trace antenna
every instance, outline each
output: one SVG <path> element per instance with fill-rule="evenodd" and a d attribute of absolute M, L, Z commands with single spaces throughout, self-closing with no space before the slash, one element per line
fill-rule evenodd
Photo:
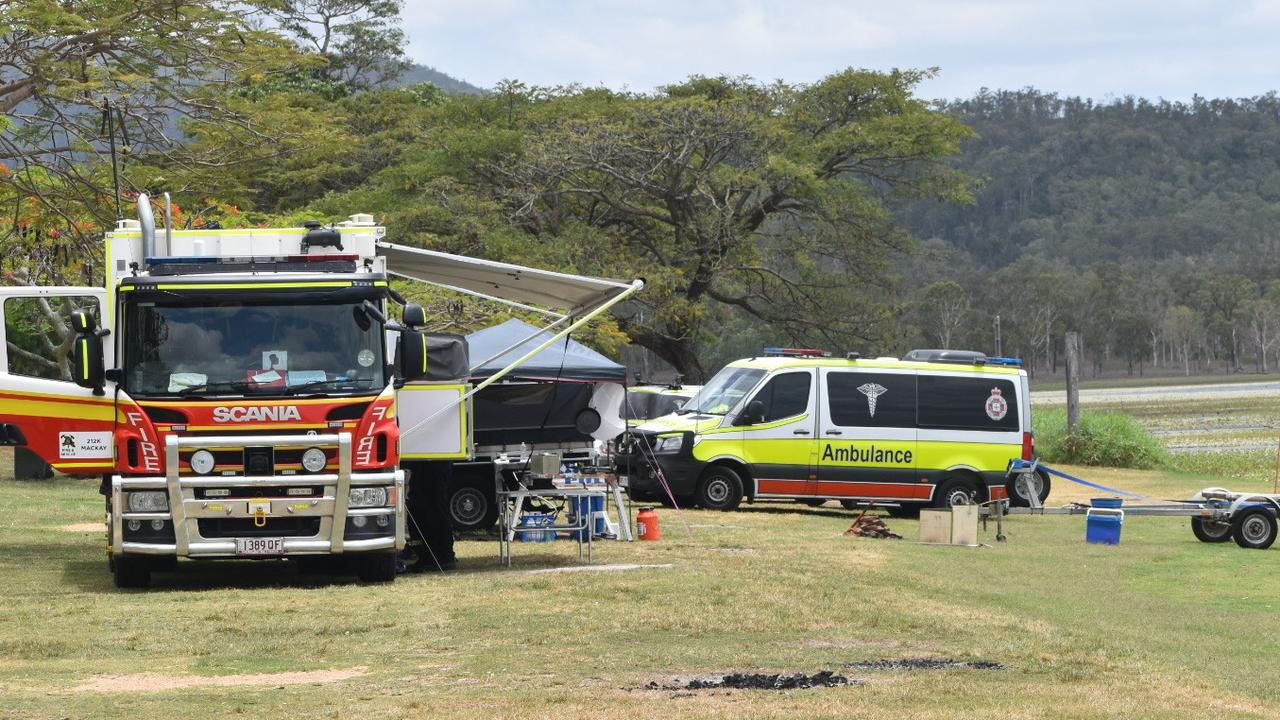
<path fill-rule="evenodd" d="M 104 98 L 102 122 L 100 129 L 100 135 L 104 132 L 108 135 L 109 142 L 115 203 L 117 216 L 117 221 L 122 219 L 120 180 L 116 146 L 115 115 L 112 111 L 111 103 L 109 99 Z"/>

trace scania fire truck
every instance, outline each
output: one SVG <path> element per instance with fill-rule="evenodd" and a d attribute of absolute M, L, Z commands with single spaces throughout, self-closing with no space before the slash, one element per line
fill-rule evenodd
<path fill-rule="evenodd" d="M 637 291 L 643 284 L 565 274 L 392 244 L 368 214 L 329 227 L 180 230 L 166 226 L 157 234 L 150 199 L 142 195 L 138 220 L 123 220 L 105 238 L 106 287 L 13 287 L 0 289 L 4 342 L 0 342 L 0 443 L 27 447 L 63 474 L 101 476 L 110 567 L 118 587 L 145 586 L 154 570 L 171 568 L 177 559 L 345 557 L 365 581 L 390 581 L 406 535 L 406 476 L 422 461 L 467 459 L 472 451 L 470 367 L 462 337 L 428 332 L 423 308 L 406 302 L 389 284 L 394 276 L 554 315 L 556 334 L 540 350 Z M 400 322 L 389 318 L 392 304 L 404 305 Z M 510 357 L 509 371 L 525 359 Z"/>

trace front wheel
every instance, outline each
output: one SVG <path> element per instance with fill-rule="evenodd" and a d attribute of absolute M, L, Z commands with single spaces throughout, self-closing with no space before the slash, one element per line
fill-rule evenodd
<path fill-rule="evenodd" d="M 1023 472 L 1016 475 L 1008 482 L 1007 489 L 1012 505 L 1018 507 L 1031 507 L 1030 497 L 1035 496 L 1042 507 L 1050 492 L 1050 478 L 1047 472 L 1037 468 L 1034 473 L 1030 472 Z"/>
<path fill-rule="evenodd" d="M 1232 524 L 1232 534 L 1235 541 L 1241 548 L 1262 549 L 1267 549 L 1275 542 L 1277 534 L 1277 519 L 1274 511 L 1264 507 L 1251 507 L 1243 510 L 1238 513 Z"/>
<path fill-rule="evenodd" d="M 369 583 L 382 583 L 394 581 L 396 574 L 396 566 L 397 554 L 393 551 L 352 555 L 352 558 L 356 564 L 356 573 L 359 580 Z"/>
<path fill-rule="evenodd" d="M 733 470 L 725 466 L 719 465 L 711 468 L 704 474 L 697 490 L 696 500 L 698 505 L 707 509 L 727 511 L 737 509 L 743 497 L 743 484 L 739 475 Z"/>
<path fill-rule="evenodd" d="M 1196 538 L 1202 542 L 1209 543 L 1222 543 L 1232 540 L 1232 528 L 1229 522 L 1207 520 L 1194 516 L 1191 520 L 1191 528 Z"/>

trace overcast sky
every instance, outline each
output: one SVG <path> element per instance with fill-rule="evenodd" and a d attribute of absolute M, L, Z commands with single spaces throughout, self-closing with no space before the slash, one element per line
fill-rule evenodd
<path fill-rule="evenodd" d="M 922 96 L 950 98 L 968 96 L 980 88 L 1035 88 L 1102 99 L 1130 94 L 1153 98 L 1186 99 L 1197 93 L 1206 96 L 1251 96 L 1280 87 L 1280 0 L 845 0 L 646 0 L 642 2 L 567 0 L 406 0 L 403 15 L 412 59 L 486 88 L 507 77 L 538 85 L 578 83 L 644 91 L 694 75 L 745 74 L 761 79 L 808 83 L 848 66 L 878 69 L 941 67 L 941 74 L 921 88 Z"/>

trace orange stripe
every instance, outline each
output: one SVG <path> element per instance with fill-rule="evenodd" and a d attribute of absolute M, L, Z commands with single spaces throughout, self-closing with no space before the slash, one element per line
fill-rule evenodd
<path fill-rule="evenodd" d="M 105 399 L 101 399 L 63 395 L 36 393 L 26 393 L 8 392 L 0 391 L 0 398 L 9 398 L 21 400 L 48 401 L 85 404 L 111 404 L 115 401 L 109 398 Z"/>
<path fill-rule="evenodd" d="M 810 481 L 786 479 L 762 479 L 758 481 L 760 493 L 787 495 L 817 495 L 835 497 L 868 497 L 890 499 L 903 499 L 926 500 L 930 498 L 933 485 L 927 484 L 901 483 L 876 483 L 819 481 L 811 485 Z"/>

